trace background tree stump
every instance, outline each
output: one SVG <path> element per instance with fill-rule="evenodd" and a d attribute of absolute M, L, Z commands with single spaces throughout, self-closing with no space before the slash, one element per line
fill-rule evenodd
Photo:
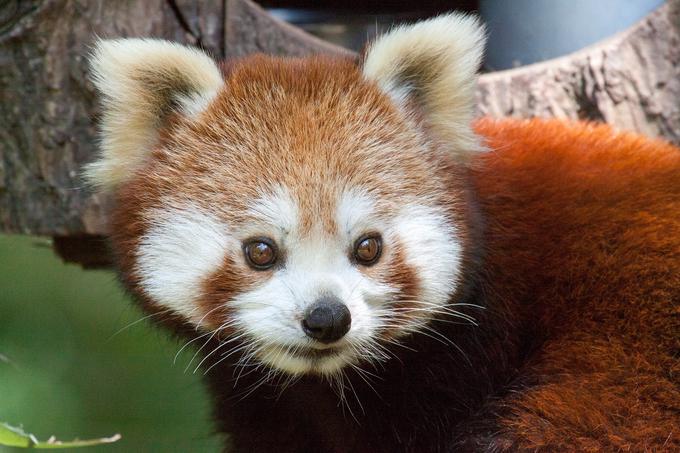
<path fill-rule="evenodd" d="M 480 78 L 478 86 L 479 113 L 499 117 L 505 116 L 524 117 L 559 117 L 600 121 L 655 137 L 660 137 L 680 145 L 680 1 L 672 0 L 631 28 L 606 40 L 567 56 L 515 69 L 486 74 Z"/>
<path fill-rule="evenodd" d="M 234 57 L 256 52 L 286 55 L 305 55 L 315 53 L 352 54 L 347 50 L 331 45 L 277 20 L 249 0 L 210 0 L 198 3 L 187 0 L 139 0 L 135 1 L 73 0 L 9 0 L 0 13 L 0 232 L 53 236 L 55 248 L 64 259 L 88 266 L 105 266 L 110 263 L 106 247 L 106 200 L 87 191 L 80 177 L 80 167 L 94 158 L 96 147 L 95 128 L 99 112 L 92 84 L 88 80 L 85 56 L 96 37 L 157 37 L 202 47 L 218 58 Z M 596 120 L 680 143 L 680 0 L 672 0 L 625 32 L 569 56 L 521 68 L 482 75 L 478 85 L 479 112 L 486 115 L 523 117 L 550 116 Z"/>

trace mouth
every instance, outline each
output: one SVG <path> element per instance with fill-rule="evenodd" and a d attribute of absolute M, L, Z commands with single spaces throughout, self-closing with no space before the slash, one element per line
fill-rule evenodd
<path fill-rule="evenodd" d="M 313 362 L 321 360 L 338 356 L 341 354 L 341 349 L 334 347 L 332 347 L 321 349 L 309 347 L 301 350 L 292 351 L 290 354 L 295 357 L 302 359 L 313 361 Z"/>
<path fill-rule="evenodd" d="M 327 374 L 336 372 L 352 359 L 345 348 L 337 347 L 316 348 L 309 346 L 294 348 L 286 348 L 284 353 L 280 347 L 273 346 L 260 351 L 258 355 L 261 360 L 273 367 L 292 374 Z"/>

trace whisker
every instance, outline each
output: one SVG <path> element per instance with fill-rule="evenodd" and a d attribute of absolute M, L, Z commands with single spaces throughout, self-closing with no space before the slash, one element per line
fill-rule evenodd
<path fill-rule="evenodd" d="M 207 312 L 200 318 L 196 324 L 196 325 L 195 329 L 198 330 L 202 324 L 205 319 L 212 313 L 217 310 L 223 308 L 223 305 L 220 304 L 218 305 Z"/>
<path fill-rule="evenodd" d="M 347 382 L 362 412 L 362 414 L 366 414 L 364 408 L 356 391 L 351 381 L 351 379 L 347 379 Z M 359 420 L 355 417 L 354 418 L 358 425 L 359 424 L 360 424 Z"/>
<path fill-rule="evenodd" d="M 206 375 L 210 370 L 218 365 L 230 357 L 231 355 L 249 347 L 249 345 L 247 344 L 237 344 L 235 347 L 228 351 L 222 354 L 222 357 L 216 362 L 209 367 L 204 371 L 204 375 Z"/>
<path fill-rule="evenodd" d="M 214 348 L 207 354 L 202 359 L 195 368 L 192 374 L 195 374 L 197 370 L 201 367 L 204 362 L 209 359 L 210 356 L 212 355 L 224 346 L 229 344 L 233 341 L 231 340 L 227 341 L 220 341 L 219 345 Z"/>
<path fill-rule="evenodd" d="M 352 364 L 349 365 L 357 372 L 357 374 L 368 386 L 381 400 L 383 398 L 380 394 L 371 383 L 369 379 L 364 373 L 366 373 L 372 376 L 377 376 L 373 374 L 366 371 L 362 369 L 359 366 Z"/>
<path fill-rule="evenodd" d="M 424 326 L 424 330 L 433 334 L 435 334 L 444 339 L 449 344 L 458 350 L 463 356 L 471 367 L 472 363 L 466 353 L 452 340 L 433 329 L 429 328 L 428 326 Z M 420 333 L 425 335 L 425 332 L 421 330 Z M 431 337 L 435 339 L 437 338 Z"/>
<path fill-rule="evenodd" d="M 192 343 L 208 335 L 210 335 L 210 332 L 207 332 L 203 334 L 186 342 L 185 343 L 177 352 L 174 357 L 173 361 L 173 365 L 175 365 L 178 358 L 182 351 L 188 346 Z"/>
<path fill-rule="evenodd" d="M 207 340 L 197 349 L 189 362 L 185 368 L 184 373 L 188 372 L 187 371 L 190 367 L 192 363 L 200 352 L 214 337 L 217 333 L 217 331 L 213 331 Z"/>
<path fill-rule="evenodd" d="M 141 322 L 149 319 L 159 315 L 167 313 L 171 311 L 171 309 L 167 309 L 161 311 L 144 316 L 143 317 L 132 322 L 121 328 L 111 335 L 106 341 L 109 341 L 124 331 Z"/>

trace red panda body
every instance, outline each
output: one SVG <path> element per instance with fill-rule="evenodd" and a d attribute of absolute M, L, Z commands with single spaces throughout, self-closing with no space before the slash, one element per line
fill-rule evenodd
<path fill-rule="evenodd" d="M 503 448 L 553 451 L 569 449 L 584 451 L 673 451 L 680 447 L 674 427 L 678 425 L 680 402 L 677 376 L 680 323 L 677 310 L 680 299 L 680 150 L 670 145 L 627 133 L 616 132 L 607 126 L 544 121 L 482 120 L 476 125 L 492 150 L 473 177 L 487 221 L 486 247 L 490 252 L 484 267 L 494 275 L 492 285 L 500 292 L 512 288 L 513 309 L 524 316 L 520 324 L 535 342 L 535 349 L 519 371 L 517 387 L 497 404 L 502 415 L 497 421 L 498 445 Z"/>
<path fill-rule="evenodd" d="M 473 18 L 449 15 L 392 31 L 372 44 L 361 62 L 320 57 L 289 59 L 254 56 L 220 67 L 202 52 L 158 40 L 101 41 L 93 57 L 94 80 L 104 97 L 101 158 L 88 168 L 89 179 L 114 195 L 110 238 L 124 285 L 156 320 L 199 348 L 200 362 L 214 396 L 217 427 L 236 452 L 298 452 L 609 451 L 680 450 L 678 356 L 680 281 L 680 149 L 602 126 L 557 121 L 479 120 L 473 125 L 474 76 L 483 48 L 483 31 Z"/>

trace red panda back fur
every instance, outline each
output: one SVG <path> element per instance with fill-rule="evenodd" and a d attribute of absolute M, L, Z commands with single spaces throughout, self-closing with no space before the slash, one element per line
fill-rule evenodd
<path fill-rule="evenodd" d="M 537 338 L 543 338 L 532 358 L 523 365 L 517 379 L 530 382 L 495 403 L 503 414 L 497 421 L 497 449 L 605 451 L 672 451 L 680 448 L 678 428 L 680 401 L 678 370 L 680 279 L 680 150 L 668 144 L 629 133 L 615 132 L 606 125 L 567 123 L 556 120 L 478 120 L 476 127 L 492 151 L 481 157 L 472 177 L 487 224 L 485 247 L 489 254 L 485 266 L 489 285 L 511 293 L 525 324 Z"/>

